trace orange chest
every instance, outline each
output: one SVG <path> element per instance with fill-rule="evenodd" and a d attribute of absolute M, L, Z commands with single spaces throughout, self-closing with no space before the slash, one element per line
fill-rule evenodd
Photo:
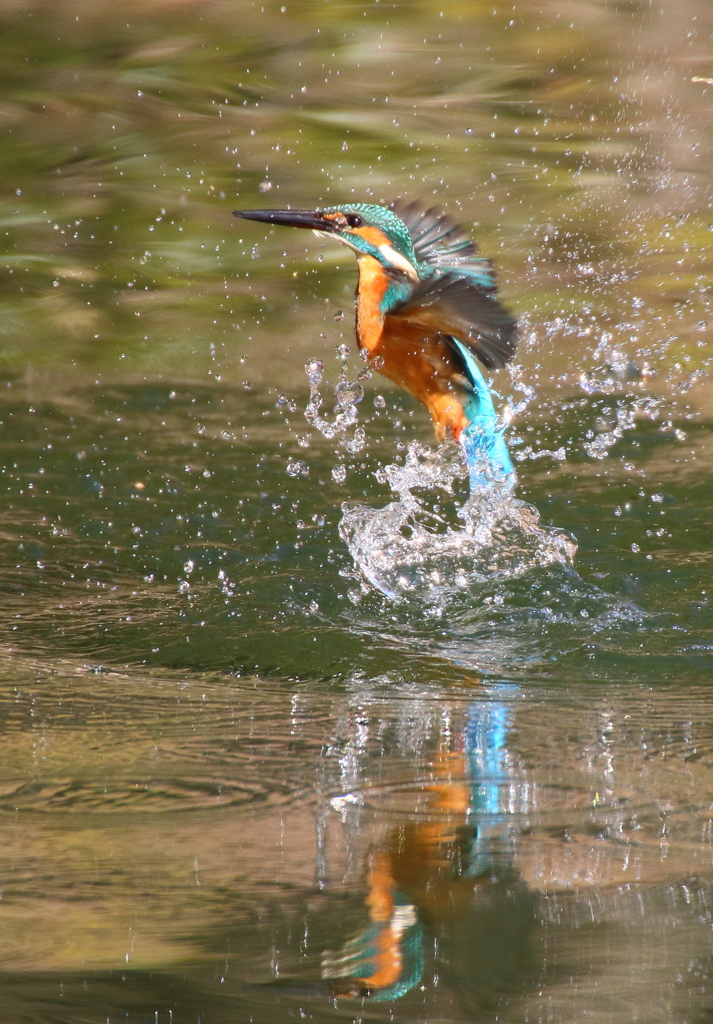
<path fill-rule="evenodd" d="M 400 317 L 387 315 L 374 321 L 375 326 L 366 343 L 360 332 L 360 343 L 373 359 L 377 357 L 379 372 L 407 391 L 427 407 L 436 426 L 439 438 L 451 434 L 457 438 L 467 422 L 462 399 L 464 388 L 461 370 L 454 362 L 453 352 L 439 333 L 429 331 Z"/>
<path fill-rule="evenodd" d="M 383 332 L 384 316 L 381 310 L 381 304 L 388 286 L 388 279 L 379 261 L 372 257 L 359 258 L 358 264 L 359 278 L 357 291 L 356 316 L 357 339 L 360 346 L 371 355 L 378 346 Z"/>

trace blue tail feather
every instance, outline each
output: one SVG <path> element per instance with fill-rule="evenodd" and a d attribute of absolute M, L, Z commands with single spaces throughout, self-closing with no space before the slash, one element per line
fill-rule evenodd
<path fill-rule="evenodd" d="M 504 437 L 504 431 L 498 427 L 497 418 L 490 391 L 474 357 L 465 345 L 454 339 L 452 340 L 465 364 L 466 371 L 473 389 L 463 404 L 470 423 L 461 434 L 460 442 L 464 452 L 470 475 L 471 491 L 489 489 L 496 485 L 512 489 L 516 483 L 516 473 Z"/>

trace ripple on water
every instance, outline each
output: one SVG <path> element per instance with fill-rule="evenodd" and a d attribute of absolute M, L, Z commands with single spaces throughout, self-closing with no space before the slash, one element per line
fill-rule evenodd
<path fill-rule="evenodd" d="M 670 688 L 651 692 L 640 686 L 590 688 L 588 696 L 576 699 L 558 692 L 495 685 L 470 687 L 470 695 L 452 701 L 442 710 L 440 729 L 433 704 L 422 697 L 391 704 L 390 729 L 384 727 L 387 699 L 356 697 L 363 748 L 359 759 L 349 765 L 348 787 L 331 790 L 330 807 L 348 831 L 382 833 L 415 829 L 447 846 L 460 833 L 508 856 L 535 891 L 679 878 L 709 871 L 713 774 L 708 692 Z M 375 765 L 374 752 L 381 752 L 377 771 L 361 773 L 359 763 Z M 491 737 L 495 746 L 479 746 L 475 727 Z M 374 728 L 373 753 L 365 741 L 370 720 Z M 383 735 L 391 739 L 385 750 Z"/>
<path fill-rule="evenodd" d="M 312 794 L 307 765 L 317 759 L 324 735 L 323 715 L 314 713 L 300 738 L 291 736 L 297 702 L 294 695 L 255 679 L 142 671 L 95 671 L 70 664 L 18 687 L 18 658 L 5 674 L 0 663 L 0 712 L 3 716 L 5 760 L 0 777 L 0 815 L 17 812 L 68 813 L 164 812 L 287 807 Z"/>
<path fill-rule="evenodd" d="M 166 812 L 204 809 L 289 801 L 290 793 L 288 787 L 261 785 L 257 782 L 245 783 L 212 777 L 188 779 L 184 778 L 147 779 L 120 779 L 107 782 L 70 778 L 34 783 L 23 783 L 0 794 L 0 811 L 82 812 L 91 811 L 109 812 L 134 811 Z"/>
<path fill-rule="evenodd" d="M 505 781 L 482 775 L 475 784 L 470 774 L 448 774 L 448 787 L 475 787 L 497 793 L 496 800 L 501 809 L 496 816 L 516 827 L 528 827 L 535 816 L 539 825 L 562 825 L 564 816 L 569 824 L 574 824 L 585 816 L 588 823 L 595 819 L 603 824 L 624 807 L 630 812 L 643 812 L 648 805 L 644 803 L 634 804 L 628 799 L 609 800 L 593 793 L 591 785 L 559 782 Z M 395 819 L 416 817 L 420 820 L 449 818 L 453 816 L 452 808 L 438 805 L 433 796 L 439 789 L 432 777 L 421 777 L 404 782 L 379 783 L 365 786 L 348 794 L 337 794 L 329 801 L 333 809 L 340 810 L 347 805 L 354 804 Z M 478 819 L 493 816 L 488 813 L 478 814 Z"/>

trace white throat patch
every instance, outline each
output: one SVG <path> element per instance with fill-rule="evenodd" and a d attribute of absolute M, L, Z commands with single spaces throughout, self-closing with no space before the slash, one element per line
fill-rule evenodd
<path fill-rule="evenodd" d="M 358 254 L 362 256 L 362 251 L 354 245 L 346 238 L 334 233 L 313 229 L 313 233 L 318 237 L 339 242 L 344 244 Z"/>

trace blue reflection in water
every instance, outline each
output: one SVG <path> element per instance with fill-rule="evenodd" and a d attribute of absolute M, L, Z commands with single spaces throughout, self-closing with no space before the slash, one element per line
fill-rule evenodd
<path fill-rule="evenodd" d="M 366 902 L 371 920 L 369 925 L 345 943 L 337 954 L 327 954 L 323 960 L 323 979 L 335 979 L 335 994 L 348 997 L 367 996 L 379 1001 L 395 1000 L 419 984 L 424 970 L 425 918 L 432 933 L 443 923 L 448 930 L 454 905 L 468 913 L 469 903 L 475 916 L 478 912 L 478 902 L 489 885 L 497 886 L 498 876 L 513 874 L 508 845 L 504 799 L 508 777 L 507 739 L 511 721 L 510 704 L 496 698 L 511 698 L 518 688 L 513 685 L 496 685 L 483 692 L 468 708 L 456 752 L 444 751 L 434 762 L 435 785 L 430 787 L 430 812 L 424 819 L 396 828 L 382 848 L 371 851 Z"/>
<path fill-rule="evenodd" d="M 476 829 L 471 849 L 471 860 L 469 875 L 476 876 L 491 868 L 491 852 L 494 841 L 504 842 L 506 838 L 503 815 L 504 784 L 507 779 L 507 754 L 506 743 L 511 720 L 511 711 L 509 705 L 493 701 L 486 704 L 479 702 L 470 706 L 464 737 L 472 782 L 472 793 L 470 815 Z M 510 684 L 493 687 L 494 692 L 507 691 L 511 694 L 517 690 L 516 686 Z"/>

